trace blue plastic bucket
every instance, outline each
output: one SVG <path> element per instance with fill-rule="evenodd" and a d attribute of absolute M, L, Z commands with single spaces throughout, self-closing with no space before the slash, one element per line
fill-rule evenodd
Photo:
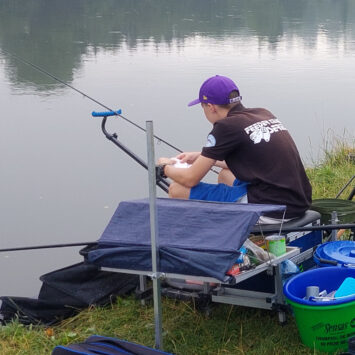
<path fill-rule="evenodd" d="M 318 266 L 322 267 L 331 266 L 351 266 L 355 267 L 355 241 L 335 241 L 322 244 L 318 246 L 314 254 L 314 260 Z"/>
<path fill-rule="evenodd" d="M 343 282 L 348 277 L 355 278 L 355 269 L 342 267 L 327 267 L 310 270 L 297 275 L 286 282 L 284 286 L 284 293 L 286 297 L 286 301 L 291 305 L 302 342 L 307 346 L 325 352 L 333 352 L 337 350 L 347 350 L 348 339 L 355 335 L 355 295 L 348 296 L 325 302 L 317 302 L 305 300 L 307 286 L 318 286 L 320 291 L 327 290 L 328 293 L 338 289 Z"/>

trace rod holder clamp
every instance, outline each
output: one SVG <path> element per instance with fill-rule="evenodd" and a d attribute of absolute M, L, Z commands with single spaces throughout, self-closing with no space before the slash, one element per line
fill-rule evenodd
<path fill-rule="evenodd" d="M 341 221 L 338 219 L 338 215 L 337 211 L 332 211 L 331 216 L 331 220 L 329 221 L 333 224 L 339 224 L 337 223 Z"/>
<path fill-rule="evenodd" d="M 164 273 L 159 272 L 156 272 L 149 274 L 149 277 L 154 280 L 157 279 L 162 280 L 166 278 L 166 274 Z"/>

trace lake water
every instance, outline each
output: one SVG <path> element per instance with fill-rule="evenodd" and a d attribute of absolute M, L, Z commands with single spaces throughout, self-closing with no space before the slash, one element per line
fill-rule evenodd
<path fill-rule="evenodd" d="M 124 116 L 144 127 L 146 120 L 153 120 L 156 134 L 183 150 L 200 150 L 211 127 L 198 107 L 187 108 L 187 103 L 197 97 L 200 84 L 208 77 L 217 74 L 233 77 L 240 88 L 245 107 L 267 107 L 283 122 L 294 138 L 305 164 L 310 165 L 318 161 L 324 147 L 339 139 L 353 146 L 355 133 L 354 105 L 355 85 L 355 2 L 351 0 L 334 1 L 250 0 L 197 0 L 193 1 L 149 0 L 0 0 L 0 164 L 1 172 L 0 195 L 0 248 L 71 242 L 94 241 L 99 237 L 120 201 L 148 195 L 147 172 L 106 139 L 100 129 L 100 119 L 90 118 L 93 110 L 104 110 L 100 106 L 21 61 L 25 60 L 43 69 L 113 109 L 122 109 Z M 0 253 L 0 295 L 32 296 L 37 294 L 40 284 L 38 277 L 42 274 L 81 260 L 77 247 L 42 251 Z M 117 132 L 120 140 L 138 155 L 146 160 L 146 138 L 144 133 L 123 120 L 114 118 L 108 126 L 109 131 Z M 156 156 L 174 156 L 176 152 L 162 143 L 157 142 Z M 206 181 L 212 181 L 216 176 L 209 176 Z"/>

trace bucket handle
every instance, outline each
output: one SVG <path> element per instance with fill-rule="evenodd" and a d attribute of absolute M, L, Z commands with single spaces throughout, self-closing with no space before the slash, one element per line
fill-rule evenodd
<path fill-rule="evenodd" d="M 355 268 L 355 264 L 344 264 L 345 267 L 351 268 Z"/>
<path fill-rule="evenodd" d="M 355 264 L 351 264 L 351 263 L 340 265 L 334 260 L 329 260 L 318 257 L 314 251 L 313 256 L 313 257 L 317 264 L 327 264 L 335 266 L 341 266 L 349 268 L 355 268 Z"/>
<path fill-rule="evenodd" d="M 327 264 L 335 266 L 339 266 L 338 265 L 337 261 L 333 260 L 329 260 L 318 257 L 314 251 L 313 256 L 313 257 L 317 264 Z"/>

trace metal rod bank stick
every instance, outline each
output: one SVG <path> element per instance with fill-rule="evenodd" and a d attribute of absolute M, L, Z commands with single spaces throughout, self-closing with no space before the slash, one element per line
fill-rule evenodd
<path fill-rule="evenodd" d="M 153 121 L 146 121 L 147 143 L 148 164 L 149 186 L 150 214 L 151 247 L 153 280 L 153 297 L 154 307 L 155 329 L 155 346 L 158 350 L 163 348 L 162 333 L 162 317 L 161 296 L 160 273 L 158 270 L 159 261 L 157 232 L 158 228 L 156 198 L 156 180 L 155 161 L 154 146 Z"/>

